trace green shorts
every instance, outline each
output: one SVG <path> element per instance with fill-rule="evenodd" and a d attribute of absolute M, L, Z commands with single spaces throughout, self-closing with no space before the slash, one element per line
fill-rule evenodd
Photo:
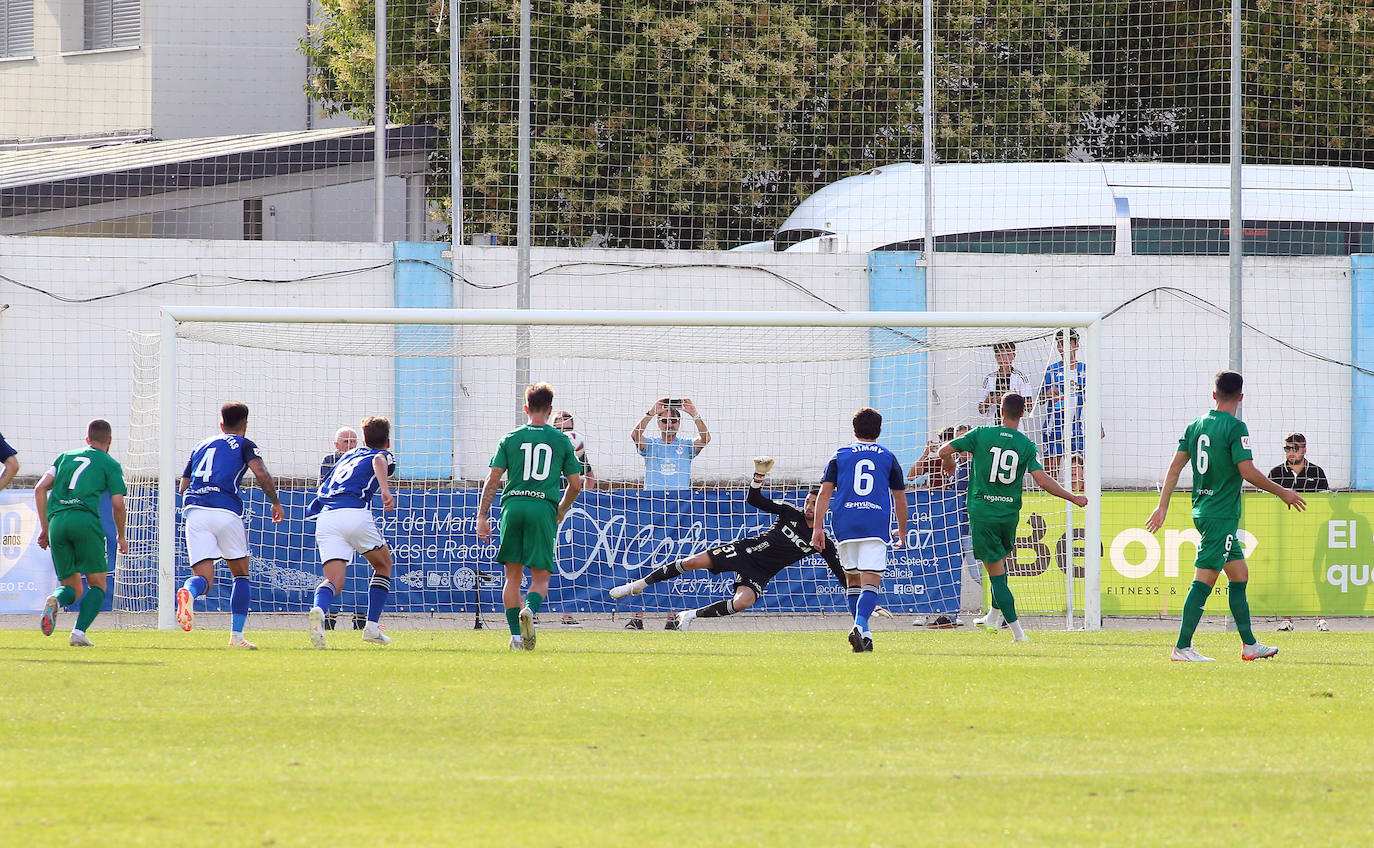
<path fill-rule="evenodd" d="M 530 568 L 552 572 L 555 568 L 555 548 L 557 529 L 555 510 L 550 503 L 524 498 L 513 498 L 503 503 L 499 523 L 501 540 L 496 561 L 506 564 L 520 564 Z"/>
<path fill-rule="evenodd" d="M 997 563 L 1014 552 L 1019 517 L 1006 520 L 977 520 L 971 518 L 970 525 L 973 553 L 977 560 L 986 564 Z"/>
<path fill-rule="evenodd" d="M 1194 518 L 1192 522 L 1201 535 L 1194 564 L 1196 568 L 1218 571 L 1222 571 L 1227 563 L 1244 559 L 1244 552 L 1237 536 L 1238 530 L 1238 519 L 1216 519 Z"/>
<path fill-rule="evenodd" d="M 110 570 L 107 555 L 107 540 L 99 518 L 83 510 L 68 510 L 52 516 L 49 522 L 49 545 L 55 572 L 60 582 L 76 574 L 106 573 Z"/>

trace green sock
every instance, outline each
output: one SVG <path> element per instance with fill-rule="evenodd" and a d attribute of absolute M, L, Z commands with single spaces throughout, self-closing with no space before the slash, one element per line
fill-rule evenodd
<path fill-rule="evenodd" d="M 60 606 L 65 607 L 73 603 L 76 599 L 76 592 L 71 586 L 61 585 L 53 594 L 57 599 Z"/>
<path fill-rule="evenodd" d="M 89 587 L 81 600 L 80 609 L 76 624 L 75 629 L 85 632 L 97 617 L 106 594 L 105 590 L 97 587 Z"/>
<path fill-rule="evenodd" d="M 542 606 L 544 599 L 543 595 L 534 591 L 530 591 L 526 593 L 525 604 L 534 613 L 538 612 Z"/>
<path fill-rule="evenodd" d="M 1238 632 L 1245 645 L 1255 644 L 1255 638 L 1251 626 L 1250 613 L 1246 591 L 1247 582 L 1230 582 L 1228 593 L 1230 610 L 1235 621 Z"/>
<path fill-rule="evenodd" d="M 1176 647 L 1181 650 L 1191 646 L 1193 635 L 1200 621 L 1206 602 L 1212 591 L 1206 584 L 1200 581 L 1194 580 L 1184 604 L 1180 629 Z"/>
<path fill-rule="evenodd" d="M 995 607 L 1000 610 L 1004 618 L 1008 624 L 1017 621 L 1018 617 L 1015 607 L 1014 598 L 1009 588 L 1007 575 L 1005 573 L 997 576 L 990 576 L 992 597 Z"/>
<path fill-rule="evenodd" d="M 514 636 L 520 635 L 519 616 L 520 608 L 506 608 L 505 613 L 510 633 Z"/>

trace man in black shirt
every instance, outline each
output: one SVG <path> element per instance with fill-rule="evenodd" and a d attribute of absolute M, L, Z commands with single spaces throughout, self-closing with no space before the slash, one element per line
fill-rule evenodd
<path fill-rule="evenodd" d="M 690 570 L 706 569 L 715 574 L 735 572 L 734 595 L 698 609 L 678 612 L 668 629 L 685 630 L 695 617 L 709 618 L 732 615 L 752 606 L 764 592 L 769 581 L 786 567 L 816 553 L 821 554 L 833 574 L 844 584 L 845 580 L 833 540 L 826 537 L 824 549 L 819 551 L 810 544 L 815 519 L 816 490 L 809 492 L 802 511 L 788 504 L 773 501 L 762 494 L 761 484 L 774 463 L 770 457 L 757 457 L 747 503 L 755 508 L 779 516 L 773 527 L 763 534 L 716 547 L 675 563 L 662 566 L 640 579 L 610 589 L 611 598 L 618 599 L 643 592 L 650 585 L 680 576 Z"/>
<path fill-rule="evenodd" d="M 1285 463 L 1275 466 L 1268 474 L 1269 479 L 1297 492 L 1313 492 L 1329 490 L 1329 484 L 1322 468 L 1308 462 L 1306 458 L 1307 441 L 1303 433 L 1292 433 L 1286 437 L 1284 445 Z"/>

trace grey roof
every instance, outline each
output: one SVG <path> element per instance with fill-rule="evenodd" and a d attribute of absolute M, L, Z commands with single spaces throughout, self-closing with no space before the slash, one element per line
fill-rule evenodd
<path fill-rule="evenodd" d="M 295 174 L 373 161 L 373 129 L 367 126 L 330 129 L 98 145 L 80 148 L 62 148 L 0 152 L 0 218 L 18 216 L 197 188 L 221 186 L 243 181 Z M 431 126 L 390 126 L 387 130 L 387 158 L 427 157 L 437 142 L 437 131 Z"/>

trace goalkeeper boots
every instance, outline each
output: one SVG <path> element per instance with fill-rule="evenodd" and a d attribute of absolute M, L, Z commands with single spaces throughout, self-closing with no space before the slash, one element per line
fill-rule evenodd
<path fill-rule="evenodd" d="M 533 613 L 527 605 L 520 610 L 519 617 L 519 625 L 525 649 L 533 651 L 536 645 L 536 627 Z"/>
<path fill-rule="evenodd" d="M 1177 662 L 1211 662 L 1215 660 L 1198 653 L 1192 646 L 1182 649 L 1174 648 L 1171 656 L 1171 660 Z"/>
<path fill-rule="evenodd" d="M 362 638 L 365 643 L 380 645 L 389 645 L 391 641 L 381 630 L 379 625 L 375 622 L 369 621 L 364 627 L 362 633 Z"/>
<path fill-rule="evenodd" d="M 640 594 L 647 588 L 647 584 L 643 578 L 631 582 L 616 586 L 608 591 L 612 599 L 621 599 L 631 595 L 636 595 Z"/>
<path fill-rule="evenodd" d="M 43 613 L 40 622 L 40 631 L 45 636 L 51 635 L 55 627 L 57 613 L 59 609 L 59 601 L 55 595 L 50 595 L 46 600 Z"/>
<path fill-rule="evenodd" d="M 182 587 L 176 592 L 176 610 L 175 617 L 177 622 L 185 632 L 190 632 L 193 628 L 194 617 L 193 606 L 193 598 L 188 588 Z"/>
<path fill-rule="evenodd" d="M 1253 644 L 1243 646 L 1242 655 L 1242 660 L 1247 661 L 1269 658 L 1276 656 L 1279 651 L 1277 647 L 1266 646 L 1257 642 Z"/>

